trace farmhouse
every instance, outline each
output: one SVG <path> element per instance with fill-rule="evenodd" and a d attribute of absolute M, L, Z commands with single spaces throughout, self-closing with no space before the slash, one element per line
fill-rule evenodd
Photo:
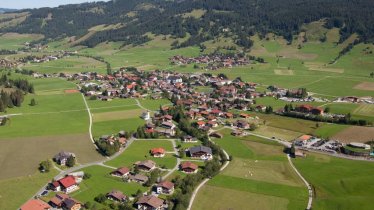
<path fill-rule="evenodd" d="M 74 191 L 79 189 L 79 188 L 74 177 L 72 176 L 67 176 L 63 178 L 53 182 L 52 185 L 52 189 L 55 191 L 62 191 L 68 194 Z"/>
<path fill-rule="evenodd" d="M 74 153 L 67 152 L 63 151 L 60 152 L 53 157 L 55 158 L 53 158 L 56 163 L 60 165 L 65 166 L 67 161 L 69 157 L 73 156 L 74 158 L 76 157 Z"/>
<path fill-rule="evenodd" d="M 156 168 L 156 163 L 154 161 L 150 160 L 147 160 L 143 161 L 139 161 L 135 163 L 136 167 L 138 167 L 139 170 L 148 171 L 150 171 Z"/>
<path fill-rule="evenodd" d="M 174 183 L 173 183 L 169 181 L 164 181 L 160 182 L 160 183 L 156 185 L 156 192 L 159 194 L 172 194 L 174 191 Z"/>
<path fill-rule="evenodd" d="M 116 170 L 110 173 L 112 176 L 121 177 L 125 177 L 129 175 L 129 171 L 131 171 L 126 167 L 122 167 L 120 168 L 119 168 Z"/>
<path fill-rule="evenodd" d="M 181 171 L 185 172 L 186 173 L 196 173 L 198 169 L 198 165 L 195 164 L 191 162 L 187 161 L 188 162 L 184 162 L 180 164 L 180 167 Z"/>
<path fill-rule="evenodd" d="M 142 210 L 162 210 L 166 207 L 163 200 L 152 195 L 148 195 L 146 196 L 140 197 L 138 201 L 136 202 L 137 208 L 137 209 Z"/>
<path fill-rule="evenodd" d="M 106 197 L 110 200 L 118 202 L 125 202 L 127 197 L 120 191 L 116 190 L 112 190 L 111 192 L 107 193 Z"/>
<path fill-rule="evenodd" d="M 31 199 L 33 200 L 30 200 L 21 206 L 20 210 L 51 210 L 52 208 L 52 207 L 43 201 L 35 199 Z"/>
<path fill-rule="evenodd" d="M 212 152 L 211 148 L 203 146 L 197 146 L 189 149 L 189 153 L 191 157 L 196 158 L 200 158 L 204 160 L 208 160 L 212 159 Z"/>
<path fill-rule="evenodd" d="M 164 157 L 165 155 L 165 149 L 163 148 L 154 148 L 150 151 L 152 156 L 155 157 Z"/>

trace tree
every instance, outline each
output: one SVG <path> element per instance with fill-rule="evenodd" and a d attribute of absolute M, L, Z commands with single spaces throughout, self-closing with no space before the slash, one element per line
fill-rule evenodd
<path fill-rule="evenodd" d="M 249 130 L 252 131 L 253 131 L 258 127 L 253 123 L 251 123 L 250 126 Z"/>
<path fill-rule="evenodd" d="M 48 160 L 44 161 L 42 161 L 39 165 L 39 170 L 44 173 L 48 173 L 50 170 L 52 163 Z"/>
<path fill-rule="evenodd" d="M 185 151 L 182 149 L 180 149 L 179 152 L 179 158 L 184 158 L 185 156 Z"/>
<path fill-rule="evenodd" d="M 71 167 L 73 167 L 75 164 L 75 157 L 72 155 L 68 157 L 66 164 L 66 166 Z"/>
<path fill-rule="evenodd" d="M 30 104 L 30 106 L 35 106 L 36 104 L 36 100 L 33 98 L 32 97 Z"/>
<path fill-rule="evenodd" d="M 329 113 L 330 111 L 330 107 L 326 107 L 324 110 L 325 113 Z"/>
<path fill-rule="evenodd" d="M 290 155 L 291 157 L 295 157 L 295 151 L 296 153 L 295 147 L 293 144 L 290 149 Z"/>
<path fill-rule="evenodd" d="M 100 194 L 94 198 L 95 201 L 99 203 L 104 203 L 106 200 L 106 196 L 104 194 Z"/>

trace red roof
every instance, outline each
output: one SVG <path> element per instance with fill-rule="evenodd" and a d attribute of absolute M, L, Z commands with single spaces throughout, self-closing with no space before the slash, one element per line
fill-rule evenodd
<path fill-rule="evenodd" d="M 197 165 L 191 162 L 185 162 L 181 163 L 181 169 L 191 169 L 195 170 L 199 167 Z"/>
<path fill-rule="evenodd" d="M 162 182 L 161 182 L 157 185 L 160 187 L 165 188 L 170 190 L 171 189 L 174 187 L 174 183 L 173 183 L 169 181 L 164 181 Z"/>
<path fill-rule="evenodd" d="M 200 125 L 205 125 L 205 122 L 203 121 L 198 121 L 197 124 Z"/>
<path fill-rule="evenodd" d="M 76 182 L 74 177 L 72 176 L 67 176 L 63 178 L 58 181 L 64 188 L 67 188 L 71 186 L 76 185 Z"/>
<path fill-rule="evenodd" d="M 123 167 L 119 168 L 115 171 L 111 173 L 113 173 L 117 172 L 123 175 L 129 173 L 130 170 L 126 167 Z"/>
<path fill-rule="evenodd" d="M 153 148 L 151 151 L 151 153 L 152 155 L 157 154 L 164 154 L 165 153 L 165 149 L 163 148 Z"/>
<path fill-rule="evenodd" d="M 34 200 L 30 200 L 23 205 L 22 204 L 21 210 L 44 210 L 51 209 L 51 206 L 44 202 L 44 201 L 33 199 Z"/>

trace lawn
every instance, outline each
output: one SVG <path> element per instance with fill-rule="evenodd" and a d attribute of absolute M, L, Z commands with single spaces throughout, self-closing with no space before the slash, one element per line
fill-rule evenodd
<path fill-rule="evenodd" d="M 103 135 L 117 134 L 118 132 L 123 130 L 128 132 L 135 131 L 136 131 L 138 127 L 144 125 L 146 122 L 142 119 L 139 117 L 135 118 L 131 118 L 119 120 L 115 120 L 98 122 L 93 123 L 93 133 L 94 137 L 99 137 Z"/>
<path fill-rule="evenodd" d="M 16 178 L 12 178 L 3 180 L 0 180 L 0 208 L 5 210 L 10 209 L 17 209 L 24 203 L 33 196 L 36 192 L 56 175 L 57 175 L 57 171 L 53 169 L 50 173 L 42 174 L 38 172 L 29 176 L 25 176 Z"/>
<path fill-rule="evenodd" d="M 139 99 L 139 101 L 143 107 L 144 107 L 149 110 L 154 111 L 155 111 L 159 110 L 160 106 L 169 105 L 173 104 L 168 100 L 166 99 L 160 99 L 156 100 L 150 99 Z"/>
<path fill-rule="evenodd" d="M 374 174 L 374 163 L 362 161 L 356 161 L 336 158 L 324 155 L 308 153 L 307 158 L 302 158 L 294 160 L 294 164 L 302 174 L 315 189 L 315 197 L 313 201 L 313 209 L 348 210 L 353 209 L 357 209 L 358 205 L 360 210 L 368 210 L 373 208 L 371 199 L 374 197 L 374 187 L 372 177 L 373 172 Z"/>
<path fill-rule="evenodd" d="M 109 108 L 124 107 L 129 106 L 136 105 L 136 103 L 135 99 L 115 99 L 111 101 L 92 100 L 87 100 L 88 106 L 89 104 L 90 109 L 94 109 L 93 110 L 101 108 L 105 109 Z"/>
<path fill-rule="evenodd" d="M 147 188 L 144 187 L 137 183 L 132 183 L 134 182 L 129 183 L 123 182 L 121 179 L 113 177 L 109 174 L 112 170 L 112 169 L 100 166 L 92 166 L 82 170 L 86 173 L 91 174 L 91 178 L 83 181 L 80 185 L 80 190 L 77 191 L 71 194 L 70 195 L 74 198 L 84 203 L 90 201 L 91 203 L 95 202 L 94 199 L 97 195 L 101 194 L 105 194 L 113 190 L 113 189 L 118 190 L 122 192 L 128 196 L 132 196 L 139 189 L 144 192 Z"/>
<path fill-rule="evenodd" d="M 127 150 L 118 157 L 113 160 L 107 162 L 106 164 L 111 166 L 118 167 L 124 166 L 128 167 L 132 167 L 135 162 L 149 159 L 155 161 L 158 167 L 165 165 L 169 169 L 173 168 L 176 164 L 176 159 L 173 154 L 167 154 L 162 158 L 155 158 L 150 155 L 150 150 L 154 148 L 162 147 L 168 152 L 174 152 L 171 141 L 164 140 L 139 140 L 132 143 Z"/>

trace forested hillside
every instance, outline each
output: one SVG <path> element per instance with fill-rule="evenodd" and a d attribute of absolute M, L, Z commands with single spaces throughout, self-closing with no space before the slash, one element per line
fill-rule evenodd
<path fill-rule="evenodd" d="M 103 24 L 108 26 L 123 23 L 119 26 L 97 32 L 81 43 L 87 46 L 92 47 L 104 41 L 122 41 L 126 44 L 140 44 L 146 42 L 149 38 L 144 34 L 150 31 L 154 34 L 171 35 L 175 37 L 184 37 L 189 34 L 190 38 L 182 43 L 175 43 L 175 47 L 181 47 L 194 45 L 221 35 L 232 37 L 238 45 L 249 48 L 252 44 L 248 37 L 256 33 L 262 35 L 271 32 L 284 36 L 288 41 L 292 41 L 292 36 L 300 32 L 302 24 L 318 20 L 325 19 L 327 28 L 336 27 L 341 28 L 341 42 L 354 33 L 359 34 L 360 41 L 374 42 L 374 1 L 370 0 L 203 0 L 187 1 L 177 0 L 173 1 L 159 0 L 116 0 L 114 1 L 61 6 L 57 8 L 45 8 L 28 10 L 31 14 L 22 24 L 1 29 L 0 32 L 37 33 L 44 34 L 47 40 L 70 36 L 80 37 L 88 33 L 89 28 Z M 193 15 L 195 11 L 201 11 L 199 16 Z"/>

